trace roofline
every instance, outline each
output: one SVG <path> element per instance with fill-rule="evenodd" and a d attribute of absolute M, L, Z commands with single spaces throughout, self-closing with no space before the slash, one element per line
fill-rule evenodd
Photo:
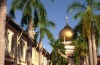
<path fill-rule="evenodd" d="M 13 20 L 8 14 L 6 17 L 6 22 L 16 29 L 17 31 L 22 32 L 23 30 L 24 33 L 21 34 L 24 35 L 27 39 L 28 36 L 26 32 L 25 34 L 25 32 L 22 27 L 15 22 L 15 20 Z M 50 54 L 47 50 L 43 48 L 43 51 L 41 51 L 46 53 L 47 56 L 48 54 L 50 57 Z M 39 44 L 37 43 L 32 42 L 35 43 L 32 45 L 38 46 L 35 44 Z"/>

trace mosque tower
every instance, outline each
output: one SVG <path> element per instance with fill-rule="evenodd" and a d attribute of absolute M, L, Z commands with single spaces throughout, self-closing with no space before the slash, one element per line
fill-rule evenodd
<path fill-rule="evenodd" d="M 59 38 L 63 40 L 63 42 L 62 42 L 65 46 L 66 52 L 65 50 L 66 56 L 63 56 L 67 58 L 69 62 L 68 65 L 74 65 L 73 56 L 73 54 L 75 46 L 74 47 L 71 43 L 73 42 L 71 41 L 73 37 L 73 33 L 74 33 L 72 29 L 68 24 L 68 17 L 66 17 L 67 23 L 65 27 L 59 32 Z"/>

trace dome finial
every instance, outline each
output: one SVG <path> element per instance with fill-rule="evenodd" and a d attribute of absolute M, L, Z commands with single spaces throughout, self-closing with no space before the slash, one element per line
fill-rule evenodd
<path fill-rule="evenodd" d="M 66 21 L 68 26 L 68 17 L 66 15 Z"/>

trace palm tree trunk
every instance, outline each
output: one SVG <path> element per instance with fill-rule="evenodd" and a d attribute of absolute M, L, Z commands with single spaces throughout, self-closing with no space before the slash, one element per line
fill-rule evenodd
<path fill-rule="evenodd" d="M 6 0 L 0 0 L 0 65 L 4 65 L 5 55 L 5 46 L 6 48 L 5 39 L 5 25 L 6 21 L 5 23 L 6 19 L 6 11 L 7 13 L 6 9 L 7 11 L 6 6 Z"/>
<path fill-rule="evenodd" d="M 32 17 L 30 19 L 28 23 L 28 42 L 30 42 L 30 43 L 27 44 L 32 45 L 32 41 L 33 41 L 34 35 L 33 34 L 34 32 L 33 32 L 34 30 L 33 30 L 33 20 L 32 20 Z M 30 41 L 31 41 L 31 42 Z"/>
<path fill-rule="evenodd" d="M 96 32 L 92 31 L 92 41 L 93 47 L 92 45 L 93 49 L 93 59 L 94 65 L 97 65 L 97 53 L 96 48 L 95 37 L 95 33 Z"/>
<path fill-rule="evenodd" d="M 89 48 L 89 65 L 93 65 L 93 57 L 92 52 L 93 54 L 92 49 L 92 44 L 91 37 L 88 37 L 88 41 L 89 45 L 88 44 Z"/>
<path fill-rule="evenodd" d="M 86 65 L 86 56 L 83 61 L 83 65 Z"/>
<path fill-rule="evenodd" d="M 89 59 L 87 54 L 86 57 L 86 65 L 89 65 Z"/>
<path fill-rule="evenodd" d="M 28 22 L 28 43 L 27 56 L 27 63 L 28 65 L 32 65 L 32 45 L 33 41 L 32 43 L 33 39 L 33 23 L 32 16 Z"/>
<path fill-rule="evenodd" d="M 39 44 L 39 65 L 42 65 L 42 41 L 40 39 Z"/>

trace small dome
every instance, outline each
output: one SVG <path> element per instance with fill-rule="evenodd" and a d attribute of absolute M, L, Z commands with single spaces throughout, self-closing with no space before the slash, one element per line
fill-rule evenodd
<path fill-rule="evenodd" d="M 66 41 L 70 41 L 71 40 L 73 36 L 73 32 L 72 28 L 68 25 L 67 25 L 60 31 L 59 36 L 60 39 L 64 39 L 64 37 Z"/>

